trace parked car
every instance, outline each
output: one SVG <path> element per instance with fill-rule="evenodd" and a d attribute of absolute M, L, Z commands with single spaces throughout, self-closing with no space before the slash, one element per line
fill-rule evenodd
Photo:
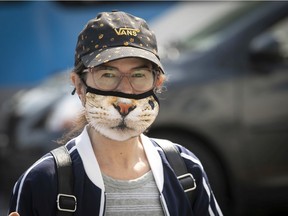
<path fill-rule="evenodd" d="M 167 91 L 160 95 L 161 108 L 160 113 L 154 125 L 148 133 L 152 136 L 166 138 L 179 143 L 190 149 L 200 158 L 204 166 L 217 199 L 225 215 L 242 216 L 255 215 L 259 216 L 284 215 L 288 214 L 288 202 L 287 198 L 288 188 L 288 68 L 288 2 L 243 2 L 232 11 L 219 18 L 210 20 L 202 29 L 187 36 L 189 32 L 185 32 L 186 37 L 180 38 L 162 49 L 163 64 L 169 79 L 166 85 Z M 4 124 L 7 133 L 0 134 L 9 144 L 1 146 L 26 145 L 38 146 L 39 142 L 47 147 L 45 151 L 53 147 L 50 141 L 60 136 L 65 129 L 64 125 L 69 125 L 70 118 L 58 115 L 64 107 L 70 107 L 71 111 L 76 112 L 79 108 L 77 97 L 68 94 L 73 89 L 67 85 L 68 78 L 60 74 L 56 82 L 51 80 L 43 87 L 37 87 L 22 93 L 14 98 L 8 107 L 10 112 L 5 116 L 11 124 Z M 28 106 L 25 102 L 33 95 L 42 95 Z M 7 152 L 6 156 L 5 167 L 1 171 L 10 163 L 9 152 L 1 149 L 0 153 Z M 37 157 L 41 155 L 29 150 L 29 157 Z M 181 31 L 180 25 L 173 29 Z M 198 22 L 196 18 L 190 22 Z M 17 160 L 13 163 L 23 163 Z"/>
<path fill-rule="evenodd" d="M 226 215 L 287 215 L 288 211 L 288 140 L 288 10 L 288 2 L 244 2 L 243 7 L 237 9 L 218 20 L 211 20 L 210 24 L 200 31 L 174 43 L 165 49 L 168 55 L 163 63 L 169 78 L 167 85 L 168 91 L 162 96 L 160 113 L 154 125 L 149 132 L 151 136 L 167 138 L 184 145 L 193 151 L 201 160 L 206 168 L 208 175 L 217 198 Z M 171 55 L 172 51 L 178 55 Z"/>

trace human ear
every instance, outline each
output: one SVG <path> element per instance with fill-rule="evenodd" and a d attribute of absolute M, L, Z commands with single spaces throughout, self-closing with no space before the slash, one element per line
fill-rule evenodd
<path fill-rule="evenodd" d="M 161 87 L 165 80 L 165 75 L 160 74 L 160 75 L 157 76 L 156 84 L 156 88 Z"/>
<path fill-rule="evenodd" d="M 85 95 L 86 93 L 83 83 L 80 78 L 78 74 L 74 72 L 72 72 L 70 76 L 71 81 L 75 88 L 75 91 L 77 94 L 82 103 L 83 107 L 85 103 Z"/>

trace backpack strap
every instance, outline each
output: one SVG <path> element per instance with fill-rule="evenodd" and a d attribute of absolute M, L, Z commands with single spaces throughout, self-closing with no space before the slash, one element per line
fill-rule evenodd
<path fill-rule="evenodd" d="M 75 211 L 76 211 L 77 205 L 77 200 L 75 196 L 73 194 L 73 178 L 72 161 L 69 153 L 66 147 L 65 146 L 61 146 L 51 151 L 51 153 L 53 156 L 57 167 L 58 183 L 57 207 L 57 216 L 72 216 Z"/>
<path fill-rule="evenodd" d="M 170 165 L 174 171 L 179 181 L 191 204 L 191 206 L 195 199 L 195 194 L 194 190 L 196 189 L 196 182 L 192 174 L 187 171 L 187 168 L 185 163 L 178 150 L 173 143 L 167 140 L 157 139 L 150 139 L 156 143 L 163 150 Z"/>

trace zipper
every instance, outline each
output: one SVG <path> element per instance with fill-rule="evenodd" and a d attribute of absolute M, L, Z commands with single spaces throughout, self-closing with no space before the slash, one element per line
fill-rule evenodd
<path fill-rule="evenodd" d="M 106 192 L 104 192 L 104 201 L 103 205 L 104 205 L 102 213 L 102 216 L 105 216 L 106 210 Z"/>
<path fill-rule="evenodd" d="M 165 216 L 170 216 L 169 210 L 168 210 L 166 202 L 162 193 L 160 195 L 160 203 L 161 205 Z"/>

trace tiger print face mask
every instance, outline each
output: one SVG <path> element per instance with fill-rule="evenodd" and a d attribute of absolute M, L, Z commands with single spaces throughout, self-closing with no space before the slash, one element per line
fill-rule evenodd
<path fill-rule="evenodd" d="M 124 141 L 137 136 L 146 131 L 152 124 L 158 115 L 159 109 L 159 103 L 157 98 L 153 91 L 153 90 L 145 93 L 136 95 L 117 92 L 110 92 L 98 90 L 90 87 L 87 87 L 85 106 L 86 110 L 86 117 L 89 124 L 97 131 L 108 138 L 119 141 Z"/>

